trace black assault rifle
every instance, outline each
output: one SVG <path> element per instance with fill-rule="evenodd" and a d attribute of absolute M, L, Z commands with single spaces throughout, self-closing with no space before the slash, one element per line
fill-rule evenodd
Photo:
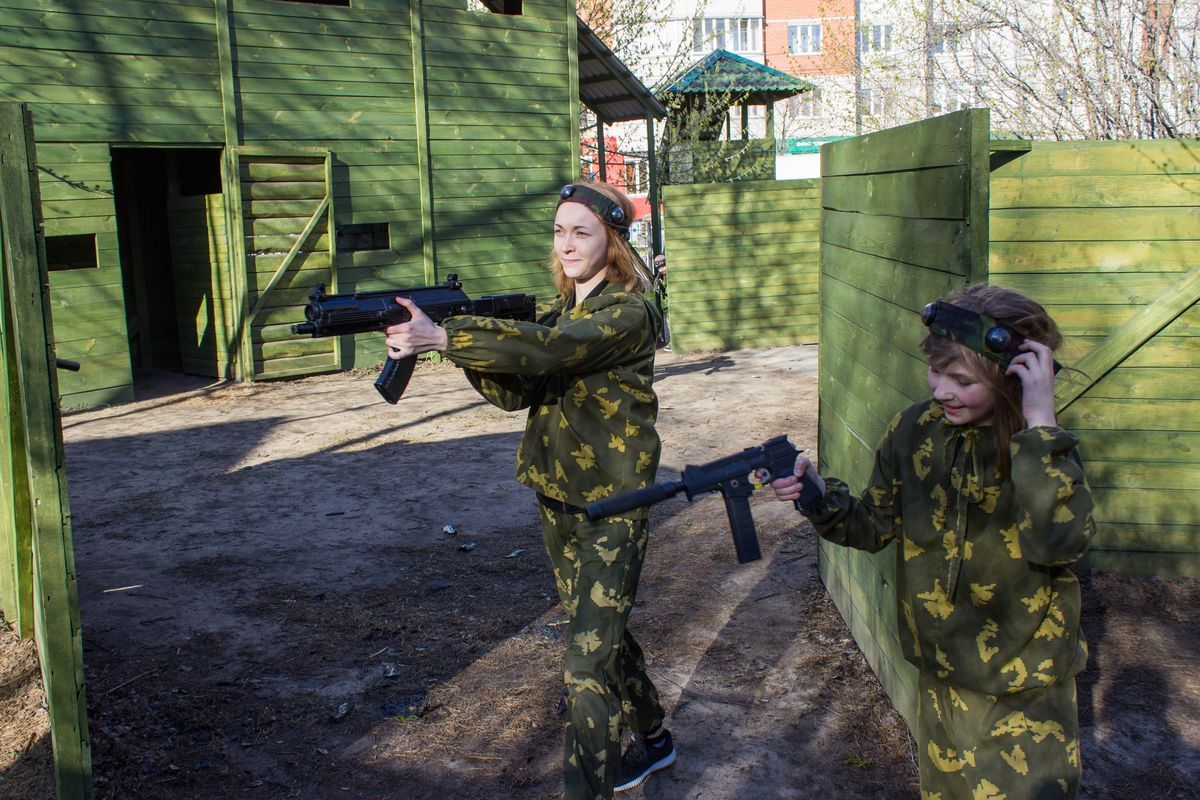
<path fill-rule="evenodd" d="M 411 314 L 393 299 L 398 296 L 408 298 L 436 323 L 455 315 L 474 315 L 531 321 L 535 318 L 536 297 L 528 294 L 514 294 L 486 296 L 473 301 L 465 294 L 456 274 L 450 274 L 442 285 L 342 294 L 326 295 L 324 283 L 314 288 L 304 312 L 307 322 L 291 325 L 293 334 L 310 334 L 314 338 L 382 331 L 392 325 L 409 321 Z M 374 384 L 385 400 L 393 404 L 398 402 L 409 382 L 417 359 L 416 355 L 403 359 L 388 359 Z"/>
<path fill-rule="evenodd" d="M 585 507 L 586 518 L 593 521 L 659 502 L 684 491 L 689 501 L 699 494 L 718 491 L 723 495 L 739 564 L 762 558 L 749 505 L 749 498 L 753 490 L 771 481 L 792 474 L 799 451 L 783 436 L 777 436 L 760 445 L 700 466 L 688 465 L 683 471 L 681 480 L 662 482 L 631 492 L 603 499 Z M 800 499 L 795 502 L 797 509 L 813 507 L 823 496 L 813 480 L 805 474 Z"/>

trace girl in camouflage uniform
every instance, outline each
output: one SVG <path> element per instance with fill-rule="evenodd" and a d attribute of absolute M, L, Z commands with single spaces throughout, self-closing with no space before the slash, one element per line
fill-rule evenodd
<path fill-rule="evenodd" d="M 857 499 L 838 478 L 821 479 L 806 459 L 797 459 L 796 475 L 810 474 L 824 490 L 822 501 L 803 511 L 827 540 L 874 553 L 895 540 L 899 632 L 905 657 L 919 669 L 918 738 L 921 800 L 1007 800 L 1075 797 L 1080 775 L 1075 677 L 1086 664 L 1086 647 L 1080 631 L 1080 588 L 1069 567 L 1081 558 L 1093 533 L 1092 502 L 1076 447 L 1078 438 L 1056 424 L 1053 351 L 1062 341 L 1056 325 L 1040 305 L 1010 290 L 975 284 L 926 310 L 931 331 L 920 344 L 928 359 L 932 399 L 909 407 L 894 417 L 878 449 L 868 489 Z M 1016 334 L 1008 351 L 991 349 L 984 338 L 997 327 Z M 780 500 L 797 500 L 800 492 L 796 477 L 772 483 Z M 967 322 L 944 329 L 936 321 L 943 313 Z"/>
<path fill-rule="evenodd" d="M 648 536 L 647 510 L 590 523 L 582 507 L 601 498 L 642 488 L 654 481 L 661 446 L 655 427 L 658 403 L 652 384 L 656 341 L 662 320 L 653 300 L 644 297 L 651 279 L 627 241 L 634 208 L 626 196 L 605 183 L 563 186 L 556 212 L 551 264 L 559 296 L 540 312 L 536 322 L 517 322 L 477 316 L 450 317 L 437 326 L 406 298 L 396 298 L 414 318 L 387 330 L 391 358 L 436 350 L 466 370 L 467 379 L 490 402 L 506 410 L 529 409 L 526 431 L 517 456 L 517 480 L 537 492 L 543 537 L 562 603 L 568 616 L 565 680 L 567 693 L 563 796 L 569 800 L 608 798 L 673 762 L 675 754 L 656 689 L 646 673 L 642 651 L 625 626 L 635 599 Z M 621 751 L 621 728 L 637 733 L 624 756 Z"/>

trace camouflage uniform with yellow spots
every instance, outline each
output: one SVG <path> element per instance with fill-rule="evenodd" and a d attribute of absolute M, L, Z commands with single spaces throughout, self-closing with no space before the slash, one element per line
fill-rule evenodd
<path fill-rule="evenodd" d="M 874 553 L 896 540 L 896 584 L 899 634 L 905 657 L 920 669 L 918 728 L 922 800 L 1075 797 L 1080 773 L 1075 677 L 1084 667 L 1088 653 L 1080 629 L 1080 587 L 1069 567 L 1082 557 L 1095 530 L 1091 501 L 1074 434 L 1057 427 L 1037 427 L 1018 432 L 1011 438 L 1012 479 L 1000 481 L 993 429 L 988 426 L 949 425 L 939 404 L 930 400 L 905 409 L 893 419 L 879 447 L 868 489 L 856 499 L 841 480 L 829 477 L 823 505 L 808 515 L 825 539 Z"/>
<path fill-rule="evenodd" d="M 656 690 L 646 673 L 642 651 L 625 626 L 635 599 L 648 536 L 647 513 L 644 509 L 593 523 L 572 510 L 604 497 L 641 488 L 654 481 L 661 445 L 655 427 L 658 403 L 652 384 L 656 336 L 662 318 L 653 304 L 612 284 L 570 309 L 560 297 L 532 323 L 477 317 L 453 317 L 442 323 L 448 334 L 447 358 L 466 369 L 469 382 L 490 402 L 507 410 L 530 409 L 526 429 L 518 454 L 516 479 L 561 508 L 540 507 L 543 538 L 567 616 L 565 678 L 568 695 L 564 760 L 564 798 L 611 798 L 619 764 L 621 727 L 648 734 L 660 725 L 664 716 Z"/>

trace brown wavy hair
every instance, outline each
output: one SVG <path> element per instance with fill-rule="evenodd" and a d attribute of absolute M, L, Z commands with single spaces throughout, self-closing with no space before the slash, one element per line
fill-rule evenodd
<path fill-rule="evenodd" d="M 646 292 L 652 286 L 649 272 L 629 241 L 620 236 L 616 229 L 606 223 L 593 213 L 600 220 L 607 237 L 607 254 L 609 282 L 622 283 L 627 291 Z M 587 187 L 604 195 L 621 207 L 627 220 L 632 221 L 635 213 L 632 202 L 623 192 L 607 183 L 595 181 L 587 181 L 574 184 Z M 549 264 L 559 293 L 564 298 L 571 296 L 575 283 L 564 274 L 558 254 L 552 245 Z"/>
<path fill-rule="evenodd" d="M 1011 473 L 1010 441 L 1013 435 L 1026 427 L 1022 409 L 1022 387 L 1018 377 L 1006 375 L 1001 365 L 961 344 L 929 332 L 919 344 L 934 369 L 943 371 L 953 362 L 958 361 L 991 391 L 996 403 L 992 421 L 996 443 L 1000 478 L 1007 481 Z M 1063 336 L 1055 322 L 1040 304 L 1014 290 L 979 283 L 971 285 L 947 295 L 942 299 L 956 306 L 986 315 L 1029 339 L 1045 344 L 1054 352 L 1063 345 Z"/>

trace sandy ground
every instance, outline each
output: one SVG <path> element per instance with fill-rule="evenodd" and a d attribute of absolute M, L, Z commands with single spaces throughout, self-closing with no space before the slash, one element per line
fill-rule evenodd
<path fill-rule="evenodd" d="M 563 621 L 541 545 L 531 494 L 511 478 L 524 417 L 486 406 L 452 366 L 422 365 L 399 406 L 383 404 L 363 373 L 250 385 L 212 385 L 179 376 L 159 376 L 139 389 L 139 402 L 64 415 L 97 798 L 552 798 L 558 794 L 561 729 L 558 717 Z M 670 500 L 657 506 L 639 601 L 631 622 L 670 712 L 680 763 L 628 795 L 635 798 L 915 798 L 913 745 L 816 578 L 816 547 L 796 513 L 761 491 L 752 504 L 765 558 L 738 566 L 719 498 Z M 1200 590 L 1194 580 L 1161 581 L 1097 574 L 1087 577 L 1087 631 L 1095 655 L 1080 684 L 1086 798 L 1197 798 L 1200 781 Z M 660 479 L 784 432 L 802 449 L 816 444 L 816 348 L 796 347 L 685 355 L 660 352 L 658 374 L 664 455 Z M 47 798 L 45 730 L 39 733 L 29 648 L 0 639 L 0 797 Z"/>

